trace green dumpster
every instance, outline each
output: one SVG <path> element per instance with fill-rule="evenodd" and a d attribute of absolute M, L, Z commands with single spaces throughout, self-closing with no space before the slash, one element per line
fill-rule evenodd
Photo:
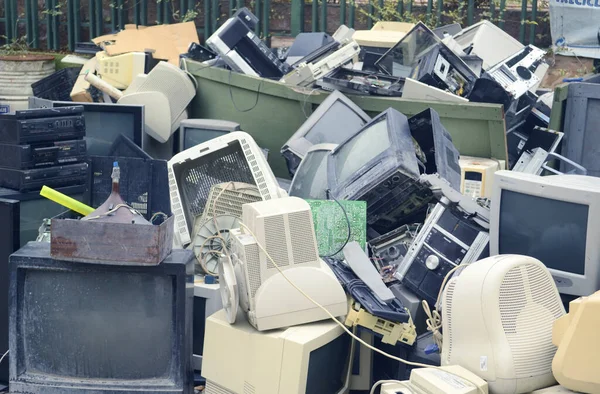
<path fill-rule="evenodd" d="M 197 95 L 191 105 L 190 118 L 218 119 L 238 122 L 244 131 L 250 134 L 262 148 L 266 148 L 270 151 L 269 162 L 276 176 L 288 177 L 285 161 L 279 153 L 280 149 L 292 134 L 297 130 L 329 93 L 309 88 L 294 88 L 278 82 L 244 75 L 192 61 L 186 61 L 187 69 L 196 79 L 198 83 Z M 348 97 L 370 115 L 374 116 L 390 107 L 394 108 L 407 116 L 411 116 L 431 107 L 439 113 L 442 123 L 452 136 L 455 145 L 462 155 L 491 158 L 507 160 L 504 114 L 502 106 L 495 104 L 467 103 L 455 103 L 409 100 L 398 98 L 352 95 Z"/>

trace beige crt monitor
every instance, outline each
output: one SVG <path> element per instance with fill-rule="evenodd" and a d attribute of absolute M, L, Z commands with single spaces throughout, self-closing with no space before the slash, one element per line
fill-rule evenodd
<path fill-rule="evenodd" d="M 228 324 L 224 311 L 219 311 L 206 320 L 202 373 L 207 382 L 204 394 L 306 394 L 334 394 L 347 393 L 351 370 L 348 366 L 352 352 L 352 338 L 339 326 L 331 320 L 264 332 L 259 332 L 246 321 L 245 317 L 240 312 L 235 324 Z"/>
<path fill-rule="evenodd" d="M 600 290 L 589 297 L 583 297 L 571 302 L 569 306 L 569 313 L 555 322 L 553 329 L 553 342 L 558 348 L 552 364 L 553 373 L 559 383 L 565 388 L 586 393 L 600 393 L 600 366 L 599 362 L 600 344 Z"/>
<path fill-rule="evenodd" d="M 548 268 L 561 294 L 586 296 L 600 289 L 600 246 L 598 239 L 600 232 L 600 178 L 580 175 L 563 175 L 541 176 L 511 171 L 497 171 L 494 176 L 490 221 L 490 254 L 522 254 L 537 258 Z"/>

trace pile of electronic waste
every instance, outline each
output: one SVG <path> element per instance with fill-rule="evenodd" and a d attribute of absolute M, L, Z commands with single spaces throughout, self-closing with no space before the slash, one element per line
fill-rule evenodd
<path fill-rule="evenodd" d="M 381 387 L 384 393 L 486 393 L 567 392 L 565 387 L 592 393 L 599 384 L 593 374 L 576 375 L 566 367 L 575 358 L 568 326 L 586 333 L 588 323 L 567 320 L 560 295 L 587 296 L 600 289 L 597 264 L 584 262 L 594 253 L 581 242 L 595 233 L 586 227 L 595 204 L 600 204 L 600 181 L 596 178 L 559 172 L 548 161 L 560 155 L 520 161 L 508 172 L 506 161 L 460 156 L 436 111 L 431 108 L 409 118 L 391 107 L 372 119 L 338 90 L 330 95 L 281 149 L 294 180 L 283 190 L 252 136 L 236 130 L 182 151 L 168 162 L 176 246 L 195 251 L 198 274 L 218 278 L 224 310 L 207 318 L 201 375 L 206 378 L 206 393 L 242 393 L 250 386 L 258 392 L 291 393 L 341 393 L 348 389 L 369 391 L 377 381 L 393 379 L 405 382 Z M 558 146 L 563 134 L 538 127 L 532 129 L 530 141 Z M 323 350 L 318 362 L 308 355 L 318 348 L 335 348 L 335 357 Z M 350 332 L 372 349 L 341 341 Z M 306 372 L 329 364 L 337 366 L 321 374 Z M 238 368 L 230 369 L 232 353 L 238 354 Z M 547 390 L 557 379 L 563 386 Z M 444 367 L 440 369 L 412 369 L 416 367 Z M 577 260 L 576 267 L 564 263 Z M 579 198 L 584 189 L 588 198 Z M 560 236 L 565 228 L 570 236 Z"/>

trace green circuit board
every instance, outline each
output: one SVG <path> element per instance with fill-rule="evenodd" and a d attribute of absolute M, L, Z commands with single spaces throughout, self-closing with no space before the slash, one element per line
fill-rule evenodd
<path fill-rule="evenodd" d="M 307 200 L 311 208 L 315 230 L 319 253 L 320 256 L 328 256 L 339 250 L 344 244 L 348 237 L 348 226 L 344 212 L 335 200 Z M 354 241 L 358 242 L 362 248 L 366 248 L 366 210 L 367 206 L 365 201 L 339 201 L 347 213 L 350 224 L 351 234 L 349 242 Z M 343 258 L 343 252 L 341 252 L 331 257 Z"/>

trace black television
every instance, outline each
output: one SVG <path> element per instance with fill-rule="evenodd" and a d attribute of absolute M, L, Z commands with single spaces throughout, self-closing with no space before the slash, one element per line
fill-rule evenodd
<path fill-rule="evenodd" d="M 49 219 L 58 215 L 64 212 L 66 208 L 46 198 L 39 195 L 39 192 L 34 192 L 22 193 L 15 190 L 4 188 L 0 188 L 0 198 L 16 200 L 20 202 L 19 217 L 19 233 L 20 247 L 25 245 L 28 241 L 35 241 L 38 236 L 40 227 L 45 219 Z M 59 188 L 55 188 L 60 192 L 85 203 L 83 197 L 85 186 L 83 185 Z"/>
<path fill-rule="evenodd" d="M 144 105 L 129 105 L 106 103 L 76 103 L 84 107 L 84 114 L 86 126 L 86 134 L 85 138 L 87 146 L 87 151 L 88 155 L 102 156 L 108 156 L 114 142 L 121 134 L 126 136 L 137 145 L 143 148 L 144 132 Z M 73 106 L 73 102 L 61 101 L 53 101 L 31 97 L 29 100 L 29 108 L 47 108 Z M 155 157 L 151 152 L 151 156 Z"/>
<path fill-rule="evenodd" d="M 10 383 L 11 392 L 33 394 L 102 394 L 135 394 L 142 393 L 165 394 L 193 394 L 192 341 L 194 252 L 176 249 L 159 265 L 110 265 L 60 261 L 50 258 L 50 243 L 31 242 L 10 257 L 10 299 L 9 303 Z"/>
<path fill-rule="evenodd" d="M 394 109 L 389 108 L 368 123 L 355 134 L 336 148 L 328 157 L 327 171 L 330 194 L 338 200 L 361 200 L 367 202 L 367 222 L 377 233 L 384 234 L 404 224 L 409 223 L 427 206 L 432 197 L 431 191 L 418 182 L 419 175 L 425 171 L 425 155 L 417 151 L 417 143 L 412 136 L 407 117 Z"/>
<path fill-rule="evenodd" d="M 2 224 L 0 227 L 0 358 L 9 350 L 8 341 L 8 314 L 9 279 L 8 260 L 10 255 L 19 248 L 19 227 L 20 223 L 19 206 L 19 201 L 0 198 L 0 218 L 2 218 Z M 9 377 L 8 358 L 5 358 L 0 364 L 0 387 L 4 384 L 8 384 Z"/>
<path fill-rule="evenodd" d="M 241 126 L 237 123 L 229 121 L 209 119 L 187 119 L 180 122 L 178 147 L 180 152 L 192 147 L 233 131 L 241 131 Z"/>

